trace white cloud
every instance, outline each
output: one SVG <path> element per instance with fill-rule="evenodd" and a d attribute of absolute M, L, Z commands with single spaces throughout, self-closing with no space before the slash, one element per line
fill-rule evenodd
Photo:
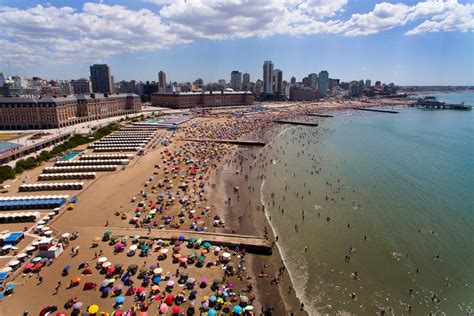
<path fill-rule="evenodd" d="M 34 63 L 68 63 L 78 61 L 94 61 L 127 51 L 154 51 L 192 42 L 201 39 L 222 40 L 251 37 L 266 37 L 281 34 L 296 36 L 316 34 L 333 34 L 345 36 L 364 36 L 403 26 L 415 24 L 405 35 L 418 35 L 430 32 L 453 31 L 472 31 L 474 27 L 474 4 L 461 4 L 454 0 L 430 0 L 411 5 L 384 2 L 376 4 L 371 12 L 353 14 L 347 19 L 342 19 L 340 13 L 344 11 L 348 4 L 347 0 L 174 0 L 142 0 L 157 5 L 154 11 L 147 9 L 133 10 L 121 5 L 110 5 L 102 3 L 85 3 L 82 8 L 43 6 L 39 5 L 25 9 L 0 6 L 0 56 L 5 59 L 23 64 Z"/>

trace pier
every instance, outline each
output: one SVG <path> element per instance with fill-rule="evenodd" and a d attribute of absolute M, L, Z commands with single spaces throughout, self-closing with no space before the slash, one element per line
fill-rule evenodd
<path fill-rule="evenodd" d="M 180 139 L 181 141 L 202 142 L 206 142 L 223 143 L 236 145 L 253 146 L 258 146 L 262 147 L 266 145 L 266 143 L 264 142 L 248 140 L 241 140 L 221 139 Z"/>
<path fill-rule="evenodd" d="M 334 116 L 326 114 L 310 113 L 305 114 L 308 116 L 320 117 L 325 118 L 331 118 Z"/>
<path fill-rule="evenodd" d="M 373 112 L 388 113 L 392 114 L 396 114 L 400 113 L 398 111 L 388 110 L 377 109 L 361 108 L 357 108 L 355 107 L 351 109 L 355 110 L 366 111 Z"/>
<path fill-rule="evenodd" d="M 273 121 L 274 123 L 285 124 L 300 125 L 309 126 L 313 126 L 317 127 L 318 125 L 317 123 L 305 122 L 293 121 L 279 120 L 275 120 Z"/>
<path fill-rule="evenodd" d="M 88 227 L 83 229 L 92 230 L 96 232 L 98 236 L 102 236 L 105 232 L 110 231 L 113 235 L 121 237 L 126 236 L 130 237 L 141 236 L 141 238 L 169 240 L 176 239 L 180 236 L 184 236 L 186 241 L 192 238 L 202 239 L 209 242 L 213 245 L 228 247 L 234 249 L 238 247 L 245 250 L 250 253 L 267 255 L 271 255 L 272 251 L 272 242 L 264 237 L 231 234 L 204 232 L 200 232 L 176 230 L 162 230 L 152 229 L 150 234 L 148 229 L 125 228 L 107 227 Z"/>
<path fill-rule="evenodd" d="M 472 108 L 471 106 L 463 104 L 449 104 L 442 102 L 432 101 L 434 102 L 421 101 L 417 101 L 419 102 L 410 105 L 410 107 L 416 107 L 428 109 L 441 109 L 446 110 L 444 109 L 461 110 L 471 110 Z"/>

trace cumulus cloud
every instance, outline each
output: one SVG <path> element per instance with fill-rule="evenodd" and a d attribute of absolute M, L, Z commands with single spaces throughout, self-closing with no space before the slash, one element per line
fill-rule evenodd
<path fill-rule="evenodd" d="M 125 51 L 154 51 L 203 39 L 214 40 L 226 40 L 234 38 L 265 37 L 281 34 L 296 36 L 316 34 L 333 34 L 341 36 L 366 36 L 398 27 L 410 25 L 411 29 L 405 32 L 406 35 L 420 35 L 431 32 L 454 31 L 468 32 L 474 30 L 474 4 L 461 4 L 454 0 L 429 0 L 412 5 L 382 2 L 375 5 L 372 11 L 364 13 L 355 13 L 345 20 L 340 17 L 348 5 L 348 0 L 188 0 L 142 0 L 156 5 L 156 10 L 142 9 L 134 10 L 121 5 L 114 5 L 87 2 L 80 8 L 45 6 L 39 5 L 24 9 L 9 7 L 0 7 L 0 55 L 5 59 L 23 64 L 34 63 L 67 63 L 79 61 L 92 61 L 105 58 Z"/>

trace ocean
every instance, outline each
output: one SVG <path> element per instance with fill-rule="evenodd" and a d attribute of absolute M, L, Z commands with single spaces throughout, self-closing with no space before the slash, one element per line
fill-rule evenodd
<path fill-rule="evenodd" d="M 318 119 L 319 127 L 282 126 L 272 138 L 271 145 L 264 148 L 267 159 L 259 163 L 265 167 L 266 178 L 261 188 L 261 197 L 275 235 L 279 237 L 278 246 L 288 269 L 297 294 L 311 315 L 322 313 L 373 314 L 377 313 L 427 315 L 430 311 L 435 315 L 465 314 L 474 307 L 474 111 L 428 110 L 413 108 L 399 108 L 400 114 L 389 114 L 352 111 L 337 112 L 334 118 Z M 474 93 L 450 93 L 436 95 L 440 101 L 459 102 L 474 105 Z"/>

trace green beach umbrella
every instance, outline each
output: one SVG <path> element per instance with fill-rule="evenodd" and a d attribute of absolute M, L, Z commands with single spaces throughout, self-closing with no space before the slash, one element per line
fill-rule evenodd
<path fill-rule="evenodd" d="M 206 248 L 210 248 L 212 245 L 208 242 L 206 242 L 202 245 Z"/>

